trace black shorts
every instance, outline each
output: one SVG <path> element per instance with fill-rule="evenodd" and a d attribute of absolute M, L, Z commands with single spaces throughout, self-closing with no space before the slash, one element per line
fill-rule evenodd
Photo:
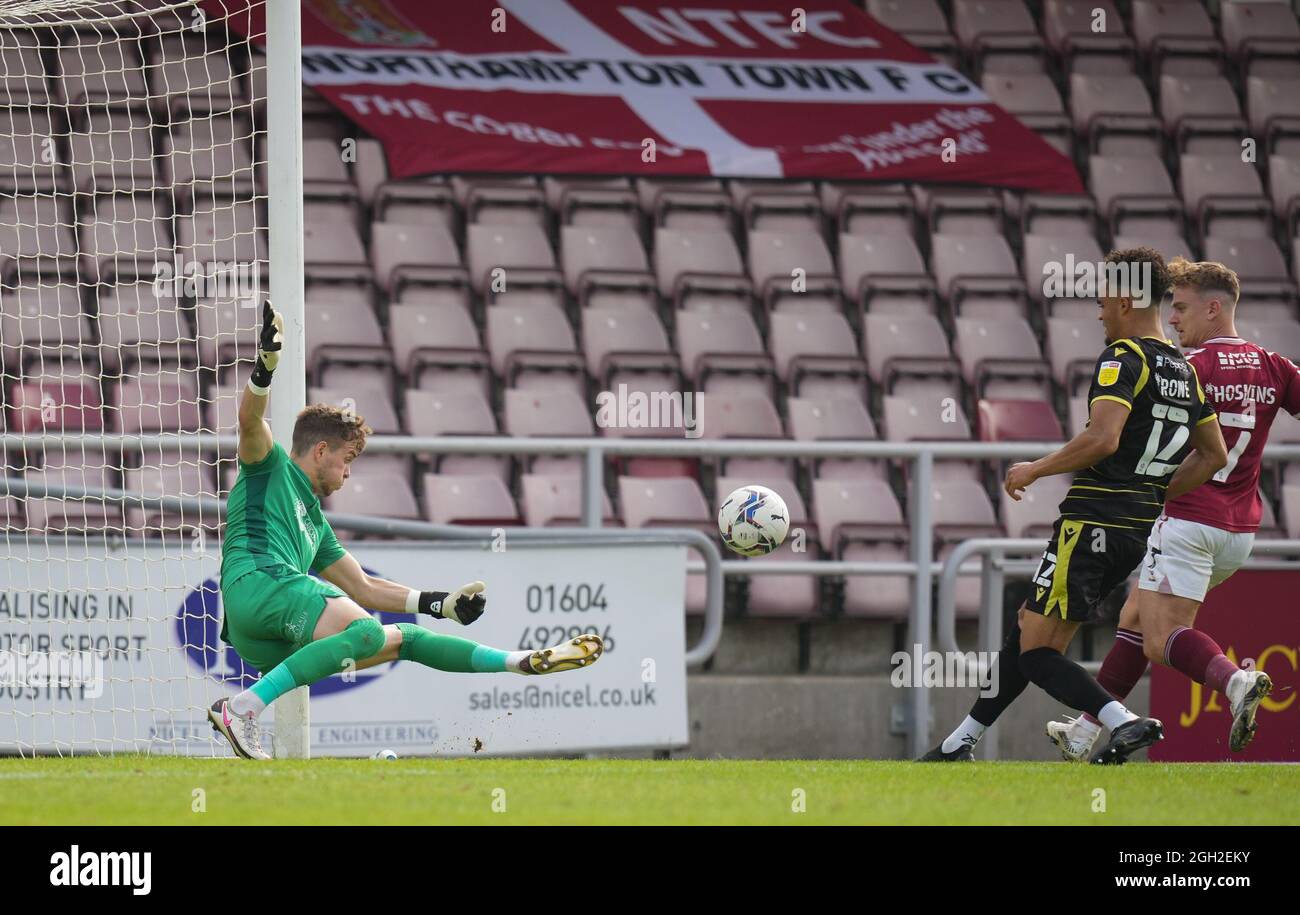
<path fill-rule="evenodd" d="M 1146 551 L 1146 540 L 1139 533 L 1095 524 L 1085 521 L 1058 518 L 1054 526 L 1053 534 L 1031 583 L 1031 591 L 1025 606 L 1031 611 L 1048 617 L 1058 614 L 1065 620 L 1083 623 L 1093 618 L 1100 603 L 1118 586 L 1125 582 L 1142 561 Z"/>

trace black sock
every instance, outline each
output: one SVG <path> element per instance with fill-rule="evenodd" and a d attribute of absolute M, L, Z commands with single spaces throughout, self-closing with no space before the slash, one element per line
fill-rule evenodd
<path fill-rule="evenodd" d="M 1020 628 L 1013 617 L 1010 629 L 999 652 L 995 665 L 996 676 L 994 680 L 998 687 L 997 695 L 987 697 L 982 696 L 973 705 L 970 715 L 974 720 L 986 726 L 991 726 L 1007 707 L 1011 705 L 1027 686 L 1029 681 L 1021 669 L 1020 660 Z"/>
<path fill-rule="evenodd" d="M 1097 717 L 1104 706 L 1115 700 L 1086 670 L 1054 649 L 1047 647 L 1041 647 L 1020 654 L 1019 666 L 1026 677 L 1064 705 L 1086 712 Z"/>

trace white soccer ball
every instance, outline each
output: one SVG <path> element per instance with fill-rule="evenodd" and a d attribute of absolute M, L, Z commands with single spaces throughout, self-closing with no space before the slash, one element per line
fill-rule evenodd
<path fill-rule="evenodd" d="M 398 758 L 397 754 L 392 749 L 382 749 L 372 754 L 371 758 L 378 760 L 397 760 Z"/>
<path fill-rule="evenodd" d="M 734 490 L 723 502 L 718 512 L 718 527 L 724 544 L 735 553 L 744 556 L 756 556 L 765 555 L 777 549 L 787 535 L 789 527 L 789 514 L 785 503 L 777 493 L 763 486 L 751 485 Z"/>

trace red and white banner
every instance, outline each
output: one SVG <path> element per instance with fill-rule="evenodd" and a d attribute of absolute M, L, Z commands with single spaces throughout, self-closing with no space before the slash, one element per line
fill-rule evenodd
<path fill-rule="evenodd" d="M 1082 193 L 1082 185 L 1071 162 L 998 107 L 961 74 L 921 52 L 844 0 L 803 0 L 796 8 L 786 0 L 522 0 L 303 0 L 303 81 L 383 143 L 394 178 L 439 172 L 537 172 L 816 178 L 985 184 L 1056 193 Z"/>
<path fill-rule="evenodd" d="M 1197 615 L 1196 626 L 1212 636 L 1230 659 L 1239 664 L 1252 658 L 1256 668 L 1266 671 L 1275 685 L 1272 695 L 1263 702 L 1256 718 L 1259 729 L 1250 746 L 1243 753 L 1232 753 L 1227 746 L 1231 720 L 1227 699 L 1163 665 L 1152 665 L 1150 713 L 1163 721 L 1165 739 L 1151 748 L 1148 756 L 1155 761 L 1300 761 L 1300 642 L 1300 616 L 1295 611 L 1295 596 L 1300 585 L 1300 573 L 1288 571 L 1240 571 L 1210 592 Z"/>

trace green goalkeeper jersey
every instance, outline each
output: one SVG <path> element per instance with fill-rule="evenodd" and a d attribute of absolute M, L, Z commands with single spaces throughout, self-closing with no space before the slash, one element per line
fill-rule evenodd
<path fill-rule="evenodd" d="M 226 529 L 222 545 L 221 581 L 224 585 L 232 583 L 246 573 L 272 566 L 286 566 L 300 573 L 323 570 L 345 554 L 323 512 L 306 474 L 277 442 L 262 461 L 253 464 L 239 463 L 239 475 L 228 500 Z"/>

